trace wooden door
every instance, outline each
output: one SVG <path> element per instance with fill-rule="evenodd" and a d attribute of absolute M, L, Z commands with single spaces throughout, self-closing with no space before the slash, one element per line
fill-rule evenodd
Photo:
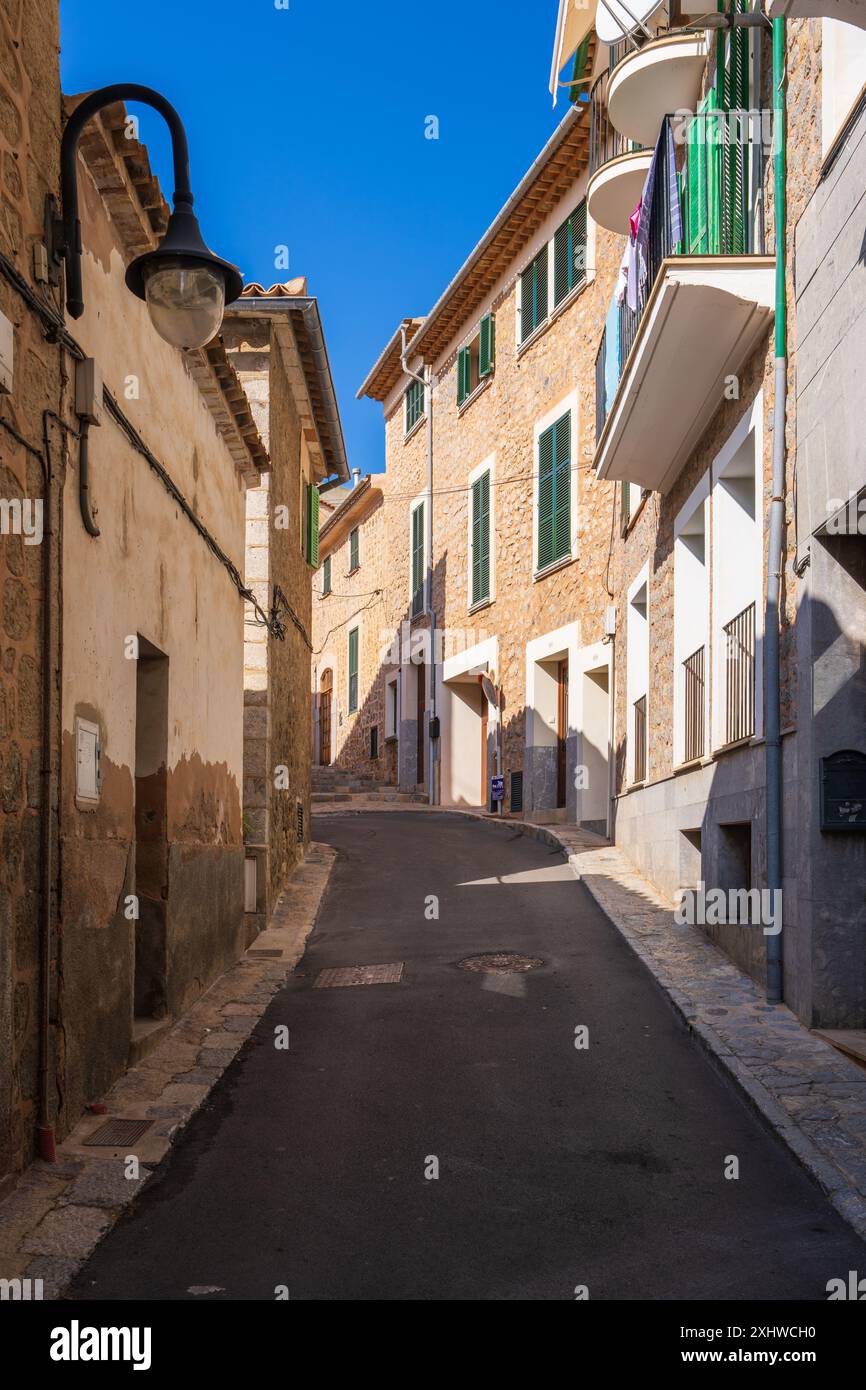
<path fill-rule="evenodd" d="M 418 665 L 416 669 L 417 677 L 417 770 L 416 781 L 419 785 L 425 783 L 425 723 L 426 701 L 426 671 L 424 665 Z"/>
<path fill-rule="evenodd" d="M 319 763 L 325 767 L 331 763 L 331 723 L 332 689 L 333 676 L 331 671 L 326 671 L 321 678 L 321 687 L 318 699 L 319 703 Z"/>
<path fill-rule="evenodd" d="M 557 808 L 565 807 L 567 802 L 567 773 L 566 764 L 568 721 L 568 659 L 559 662 L 558 675 L 557 708 Z"/>

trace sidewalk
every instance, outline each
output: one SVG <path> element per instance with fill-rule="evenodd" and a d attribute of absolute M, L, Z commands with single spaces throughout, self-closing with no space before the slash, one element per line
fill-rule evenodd
<path fill-rule="evenodd" d="M 544 826 L 521 820 L 447 808 L 355 802 L 351 808 L 323 807 L 316 815 L 403 811 L 469 815 L 513 832 L 517 829 L 562 849 L 577 876 L 662 987 L 696 1039 L 825 1192 L 832 1203 L 862 1238 L 866 1239 L 866 1072 L 800 1023 L 786 1005 L 768 1006 L 759 987 L 733 965 L 696 927 L 677 925 L 670 905 L 633 868 L 623 853 L 593 835 L 565 825 Z"/>
<path fill-rule="evenodd" d="M 233 968 L 220 977 L 140 1063 L 125 1073 L 104 1098 L 107 1114 L 86 1114 L 58 1150 L 57 1163 L 33 1162 L 0 1207 L 0 1279 L 25 1278 L 44 1280 L 44 1298 L 56 1298 L 144 1184 L 241 1049 L 268 1006 L 301 957 L 318 912 L 336 855 L 328 846 L 315 843 L 281 895 L 270 924 Z M 115 1148 L 86 1146 L 87 1139 L 109 1119 L 148 1122 L 142 1138 Z M 141 1176 L 127 1177 L 127 1155 L 137 1157 Z"/>

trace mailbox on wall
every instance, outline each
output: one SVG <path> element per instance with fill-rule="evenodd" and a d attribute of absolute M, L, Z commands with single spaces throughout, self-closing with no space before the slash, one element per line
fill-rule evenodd
<path fill-rule="evenodd" d="M 855 750 L 843 750 L 821 759 L 821 830 L 828 832 L 866 832 L 866 754 Z"/>

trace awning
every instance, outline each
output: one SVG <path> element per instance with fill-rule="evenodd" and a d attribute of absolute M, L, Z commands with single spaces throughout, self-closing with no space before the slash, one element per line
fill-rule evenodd
<path fill-rule="evenodd" d="M 565 65 L 574 55 L 580 45 L 594 26 L 597 6 L 597 0 L 560 0 L 549 89 L 553 97 L 554 107 L 557 101 L 559 75 Z"/>

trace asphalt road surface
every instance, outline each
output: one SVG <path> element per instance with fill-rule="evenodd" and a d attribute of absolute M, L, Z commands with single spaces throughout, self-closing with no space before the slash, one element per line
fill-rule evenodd
<path fill-rule="evenodd" d="M 826 1281 L 866 1267 L 865 1247 L 691 1040 L 649 975 L 556 853 L 521 835 L 454 816 L 393 812 L 316 818 L 316 835 L 339 849 L 338 863 L 303 961 L 153 1181 L 84 1267 L 71 1298 L 272 1300 L 281 1285 L 293 1300 L 571 1300 L 583 1285 L 592 1299 L 826 1299 Z M 312 988 L 323 968 L 405 963 L 400 983 Z M 528 954 L 544 962 L 528 973 L 494 976 L 458 968 L 464 957 L 495 950 Z M 290 1028 L 290 1050 L 273 1047 L 278 1024 Z M 739 1159 L 739 1179 L 724 1177 L 728 1156 Z M 588 1048 L 574 1046 L 580 1027 L 588 1028 Z"/>

